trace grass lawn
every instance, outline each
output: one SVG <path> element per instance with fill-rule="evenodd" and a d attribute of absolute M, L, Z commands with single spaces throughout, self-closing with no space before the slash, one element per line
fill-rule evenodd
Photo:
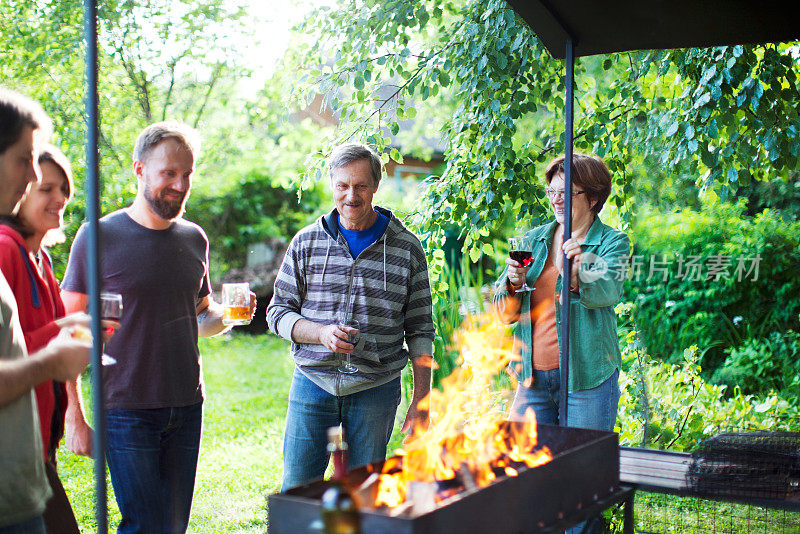
<path fill-rule="evenodd" d="M 289 343 L 269 334 L 260 336 L 230 335 L 200 341 L 206 389 L 203 435 L 189 531 L 200 533 L 242 533 L 265 532 L 267 524 L 266 496 L 279 490 L 282 468 L 282 439 L 287 401 L 293 367 L 289 354 Z M 83 533 L 96 532 L 94 505 L 93 461 L 74 455 L 63 447 L 59 452 L 59 470 Z M 110 531 L 115 531 L 119 515 L 109 482 L 109 515 Z M 399 446 L 398 422 L 389 450 Z M 405 401 L 397 412 L 401 423 L 407 406 Z M 85 399 L 90 400 L 88 379 L 84 381 Z"/>

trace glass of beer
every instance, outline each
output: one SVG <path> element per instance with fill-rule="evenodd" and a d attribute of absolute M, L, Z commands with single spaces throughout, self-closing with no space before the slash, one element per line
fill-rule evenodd
<path fill-rule="evenodd" d="M 340 326 L 348 333 L 347 341 L 353 345 L 354 349 L 359 340 L 360 330 L 360 325 L 358 321 L 354 319 L 348 319 L 350 320 L 340 322 Z M 340 373 L 349 374 L 355 373 L 358 369 L 351 361 L 351 353 L 345 353 L 338 369 Z"/>
<path fill-rule="evenodd" d="M 224 311 L 222 322 L 225 325 L 246 325 L 251 322 L 250 309 L 250 289 L 248 283 L 225 283 L 222 287 L 222 296 Z"/>
<path fill-rule="evenodd" d="M 529 267 L 532 262 L 532 247 L 528 240 L 524 237 L 513 237 L 508 239 L 509 247 L 509 257 L 513 260 L 517 262 L 523 267 Z M 523 280 L 523 285 L 515 292 L 524 292 L 531 291 L 531 289 L 527 284 L 527 280 Z"/>

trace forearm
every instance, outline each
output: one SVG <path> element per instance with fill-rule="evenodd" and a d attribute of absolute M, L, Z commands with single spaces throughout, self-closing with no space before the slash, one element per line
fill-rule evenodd
<path fill-rule="evenodd" d="M 75 424 L 86 423 L 87 421 L 83 404 L 83 399 L 80 386 L 81 382 L 80 376 L 74 381 L 69 381 L 65 383 L 65 387 L 68 401 L 65 417 L 68 423 Z"/>
<path fill-rule="evenodd" d="M 432 372 L 431 372 L 433 357 L 428 354 L 424 354 L 411 360 L 412 365 L 413 385 L 413 389 L 411 403 L 415 405 L 430 393 Z"/>
<path fill-rule="evenodd" d="M 292 329 L 291 336 L 293 342 L 304 344 L 322 344 L 321 337 L 323 325 L 306 319 L 298 319 L 295 323 Z"/>
<path fill-rule="evenodd" d="M 33 356 L 10 361 L 6 360 L 0 360 L 0 407 L 4 406 L 19 398 L 36 386 L 50 378 L 52 373 L 49 360 L 42 351 Z"/>
<path fill-rule="evenodd" d="M 209 299 L 209 305 L 203 310 L 199 312 L 197 316 L 198 328 L 198 335 L 202 337 L 212 337 L 228 331 L 233 327 L 230 325 L 223 325 L 222 320 L 224 309 L 222 305 L 217 303 Z"/>

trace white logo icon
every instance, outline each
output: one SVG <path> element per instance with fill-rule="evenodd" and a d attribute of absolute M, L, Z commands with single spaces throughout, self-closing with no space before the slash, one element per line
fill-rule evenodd
<path fill-rule="evenodd" d="M 584 252 L 581 256 L 581 263 L 578 276 L 581 282 L 588 283 L 595 281 L 605 276 L 609 269 L 608 262 L 599 256 L 590 252 Z"/>

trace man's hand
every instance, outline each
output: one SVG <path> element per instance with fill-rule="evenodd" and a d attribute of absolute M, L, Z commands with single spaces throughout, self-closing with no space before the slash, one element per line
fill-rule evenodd
<path fill-rule="evenodd" d="M 41 358 L 50 369 L 49 376 L 54 380 L 61 382 L 75 380 L 87 366 L 89 362 L 91 343 L 72 336 L 71 329 L 62 329 L 60 333 L 41 351 L 32 357 Z"/>
<path fill-rule="evenodd" d="M 346 354 L 347 353 L 353 353 L 354 345 L 348 342 L 349 337 L 348 332 L 348 328 L 338 324 L 320 326 L 318 342 L 326 347 L 333 352 Z"/>
<path fill-rule="evenodd" d="M 252 320 L 255 314 L 257 305 L 257 296 L 254 292 L 250 291 L 250 314 L 249 316 L 251 320 Z"/>
<path fill-rule="evenodd" d="M 427 404 L 428 399 L 426 398 L 419 401 L 412 401 L 406 414 L 401 431 L 401 432 L 410 434 L 403 441 L 409 440 L 416 434 L 427 430 L 429 423 L 429 412 Z"/>
<path fill-rule="evenodd" d="M 413 438 L 414 434 L 426 431 L 429 423 L 429 396 L 431 384 L 432 369 L 436 366 L 431 354 L 423 354 L 411 360 L 413 380 L 413 387 L 412 398 L 401 430 L 405 433 L 411 433 L 404 441 L 408 440 Z"/>
<path fill-rule="evenodd" d="M 74 410 L 70 410 L 65 417 L 65 443 L 68 449 L 76 454 L 84 456 L 93 457 L 93 452 L 92 446 L 93 440 L 93 431 L 86 420 L 82 412 L 78 413 Z"/>

